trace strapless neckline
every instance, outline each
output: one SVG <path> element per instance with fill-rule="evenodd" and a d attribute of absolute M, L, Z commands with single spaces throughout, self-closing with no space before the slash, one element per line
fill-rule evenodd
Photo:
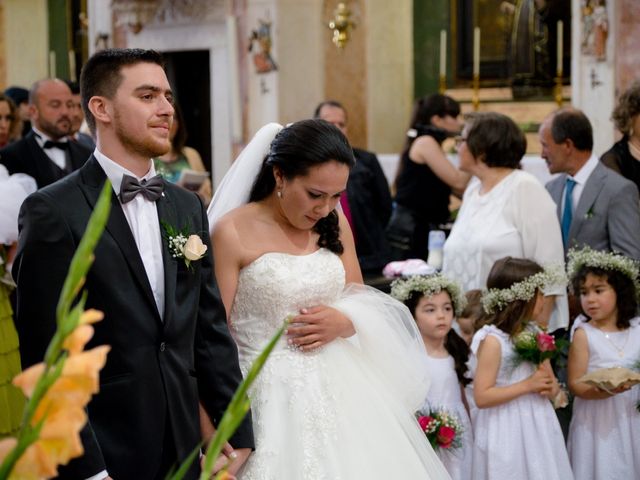
<path fill-rule="evenodd" d="M 262 262 L 266 258 L 273 256 L 281 256 L 297 258 L 307 258 L 313 256 L 317 254 L 321 251 L 326 249 L 322 247 L 309 253 L 297 254 L 285 252 L 279 252 L 275 251 L 267 252 L 261 254 L 253 260 L 239 270 L 241 273 L 249 269 L 253 266 Z"/>

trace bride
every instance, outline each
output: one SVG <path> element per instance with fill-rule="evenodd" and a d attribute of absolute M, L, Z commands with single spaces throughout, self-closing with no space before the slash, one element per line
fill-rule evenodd
<path fill-rule="evenodd" d="M 390 297 L 363 286 L 352 235 L 345 217 L 335 209 L 355 161 L 350 146 L 340 130 L 321 120 L 304 120 L 283 128 L 273 123 L 262 128 L 231 168 L 217 191 L 209 211 L 217 281 L 228 315 L 229 327 L 237 343 L 243 374 L 287 316 L 293 315 L 286 337 L 277 345 L 250 391 L 256 448 L 238 474 L 242 480 L 437 479 L 449 478 L 414 418 L 414 411 L 425 401 L 428 384 L 424 347 L 409 311 Z"/>

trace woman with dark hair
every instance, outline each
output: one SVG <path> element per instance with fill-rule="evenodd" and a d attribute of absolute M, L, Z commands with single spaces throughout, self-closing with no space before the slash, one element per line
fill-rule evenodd
<path fill-rule="evenodd" d="M 447 158 L 442 146 L 444 140 L 459 133 L 460 125 L 458 118 L 460 114 L 460 106 L 453 98 L 444 95 L 434 94 L 416 101 L 395 181 L 395 209 L 387 229 L 387 236 L 392 247 L 394 259 L 419 258 L 426 259 L 428 254 L 428 239 L 429 231 L 448 221 L 450 217 L 449 200 L 451 193 L 461 196 L 469 180 L 469 175 L 456 169 Z"/>
<path fill-rule="evenodd" d="M 256 448 L 240 472 L 239 479 L 274 478 L 289 480 L 328 478 L 425 478 L 450 478 L 421 432 L 413 415 L 425 397 L 428 386 L 424 346 L 410 314 L 402 304 L 381 293 L 363 286 L 352 235 L 345 217 L 336 207 L 354 162 L 351 146 L 339 129 L 322 120 L 304 120 L 283 128 L 273 123 L 262 128 L 239 157 L 221 183 L 209 209 L 216 274 L 231 331 L 237 343 L 241 367 L 244 374 L 286 317 L 290 319 L 285 338 L 279 341 L 250 392 Z"/>
<path fill-rule="evenodd" d="M 465 191 L 462 205 L 450 235 L 444 246 L 443 273 L 460 283 L 464 291 L 485 288 L 489 272 L 496 260 L 507 255 L 532 260 L 544 266 L 554 263 L 563 264 L 564 252 L 555 204 L 542 184 L 532 175 L 520 169 L 520 161 L 526 151 L 526 138 L 517 125 L 507 116 L 496 113 L 479 113 L 469 117 L 458 143 L 460 169 L 476 177 Z M 568 325 L 568 311 L 565 287 L 559 287 L 546 292 L 545 305 L 539 320 L 543 325 L 548 322 L 551 331 Z"/>
<path fill-rule="evenodd" d="M 189 169 L 198 172 L 206 172 L 205 168 L 200 155 L 194 148 L 185 145 L 187 137 L 186 125 L 180 107 L 174 103 L 174 118 L 170 130 L 171 150 L 164 155 L 153 159 L 156 172 L 168 181 L 172 183 L 177 183 L 186 188 L 192 189 L 188 183 L 181 184 L 181 176 L 183 171 Z M 211 200 L 212 192 L 211 180 L 207 177 L 202 183 L 193 188 L 198 194 L 207 206 Z"/>
<path fill-rule="evenodd" d="M 19 139 L 22 126 L 21 121 L 18 115 L 17 108 L 11 98 L 1 93 L 0 94 L 0 149 L 12 141 Z"/>
<path fill-rule="evenodd" d="M 612 119 L 617 129 L 623 134 L 623 138 L 614 144 L 611 149 L 604 153 L 601 158 L 602 163 L 635 183 L 640 191 L 640 81 L 636 81 L 620 97 L 612 115 Z"/>

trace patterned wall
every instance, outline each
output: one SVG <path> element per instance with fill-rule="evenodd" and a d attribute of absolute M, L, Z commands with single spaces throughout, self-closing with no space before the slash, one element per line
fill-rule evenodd
<path fill-rule="evenodd" d="M 633 81 L 639 79 L 640 63 L 640 49 L 638 49 L 638 30 L 640 27 L 640 2 L 637 0 L 617 0 L 616 25 L 614 25 L 612 30 L 617 33 L 615 58 L 616 80 L 616 93 L 619 94 L 629 87 Z"/>

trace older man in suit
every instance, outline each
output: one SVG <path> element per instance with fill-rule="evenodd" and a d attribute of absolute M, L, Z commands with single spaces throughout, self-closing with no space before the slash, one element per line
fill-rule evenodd
<path fill-rule="evenodd" d="M 90 149 L 75 142 L 68 142 L 68 136 L 72 126 L 70 113 L 73 105 L 71 91 L 64 81 L 57 79 L 44 79 L 35 83 L 29 92 L 30 114 L 33 128 L 24 138 L 7 146 L 0 151 L 0 164 L 4 164 L 10 174 L 19 173 L 28 174 L 36 180 L 38 188 L 44 187 L 62 178 L 83 165 L 92 153 Z"/>
<path fill-rule="evenodd" d="M 236 348 L 227 328 L 225 311 L 214 279 L 206 211 L 198 196 L 164 181 L 155 173 L 152 158 L 167 152 L 170 146 L 169 133 L 173 117 L 172 93 L 158 53 L 150 50 L 102 50 L 91 57 L 83 68 L 81 80 L 83 107 L 90 127 L 96 134 L 97 151 L 78 171 L 28 197 L 21 208 L 19 247 L 13 271 L 17 284 L 18 303 L 16 323 L 24 367 L 42 360 L 48 343 L 54 332 L 56 304 L 68 266 L 107 178 L 113 186 L 110 218 L 95 251 L 95 262 L 86 279 L 87 307 L 104 311 L 104 320 L 97 325 L 90 346 L 104 344 L 112 346 L 106 365 L 100 374 L 100 391 L 88 405 L 88 423 L 82 433 L 84 455 L 61 470 L 61 478 L 98 480 L 111 475 L 114 479 L 148 480 L 164 478 L 172 467 L 183 461 L 200 442 L 199 401 L 216 425 L 241 379 Z M 208 248 L 199 260 L 189 263 L 172 249 L 169 236 L 173 234 L 165 226 L 199 236 Z M 240 460 L 247 457 L 253 444 L 251 420 L 248 416 L 231 441 Z M 186 478 L 198 478 L 198 464 L 193 466 Z"/>
<path fill-rule="evenodd" d="M 640 212 L 639 193 L 635 184 L 602 165 L 592 153 L 593 143 L 592 126 L 584 113 L 571 107 L 554 113 L 544 120 L 539 130 L 539 136 L 542 147 L 542 156 L 547 162 L 550 172 L 562 174 L 547 184 L 547 189 L 556 203 L 558 216 L 561 226 L 565 251 L 572 247 L 587 245 L 595 249 L 619 252 L 640 261 Z"/>

